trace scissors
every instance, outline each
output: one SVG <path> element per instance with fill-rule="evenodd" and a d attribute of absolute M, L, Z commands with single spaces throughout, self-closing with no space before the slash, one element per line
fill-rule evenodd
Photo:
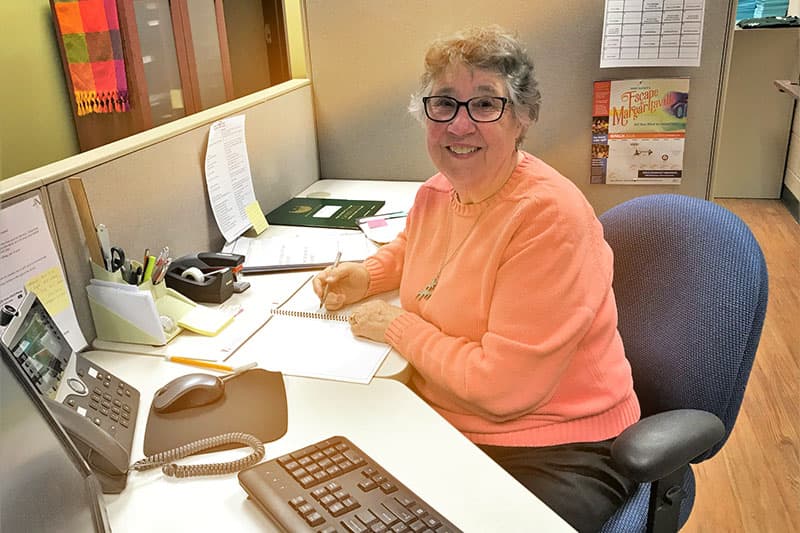
<path fill-rule="evenodd" d="M 115 272 L 119 270 L 124 266 L 125 262 L 125 253 L 123 249 L 119 247 L 111 247 L 110 252 L 111 259 L 110 260 L 110 271 Z"/>

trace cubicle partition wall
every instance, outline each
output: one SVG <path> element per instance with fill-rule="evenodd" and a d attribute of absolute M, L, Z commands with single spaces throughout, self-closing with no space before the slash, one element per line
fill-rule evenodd
<path fill-rule="evenodd" d="M 599 213 L 631 197 L 660 192 L 678 193 L 703 198 L 707 197 L 726 65 L 736 6 L 733 0 L 705 0 L 701 67 L 599 68 L 601 40 L 605 0 L 505 0 L 496 3 L 483 0 L 449 0 L 433 2 L 426 0 L 349 0 L 345 1 L 305 0 L 310 77 L 314 86 L 321 172 L 322 178 L 385 179 L 425 179 L 435 172 L 427 157 L 423 129 L 405 110 L 421 72 L 426 45 L 436 37 L 470 25 L 496 23 L 520 34 L 534 60 L 543 98 L 539 122 L 531 128 L 523 147 L 558 169 L 578 185 Z M 594 80 L 687 76 L 690 80 L 689 112 L 685 146 L 683 182 L 678 186 L 590 185 L 592 95 Z"/>
<path fill-rule="evenodd" d="M 210 124 L 228 116 L 245 115 L 248 154 L 256 197 L 265 213 L 281 204 L 319 178 L 311 86 L 309 80 L 293 80 L 209 110 L 1 182 L 2 202 L 6 206 L 38 193 L 43 197 L 47 217 L 62 261 L 78 319 L 85 337 L 90 341 L 96 337 L 85 291 L 91 275 L 88 252 L 67 179 L 74 176 L 82 177 L 95 222 L 105 224 L 109 228 L 113 244 L 123 247 L 134 258 L 142 256 L 146 247 L 155 252 L 167 245 L 173 257 L 199 251 L 220 250 L 224 242 L 211 210 L 205 184 L 204 160 Z"/>

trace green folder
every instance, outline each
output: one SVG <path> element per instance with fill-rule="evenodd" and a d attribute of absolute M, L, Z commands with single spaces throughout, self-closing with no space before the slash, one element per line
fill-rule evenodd
<path fill-rule="evenodd" d="M 295 197 L 268 213 L 266 217 L 269 223 L 275 225 L 302 226 L 348 229 L 358 229 L 357 219 L 375 214 L 385 203 L 384 201 L 336 199 L 332 198 L 313 198 Z"/>

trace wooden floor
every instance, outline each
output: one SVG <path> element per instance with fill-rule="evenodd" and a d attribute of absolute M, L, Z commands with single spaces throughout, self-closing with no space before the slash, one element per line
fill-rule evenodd
<path fill-rule="evenodd" d="M 725 446 L 715 457 L 696 467 L 697 491 L 694 509 L 683 531 L 691 533 L 746 532 L 788 533 L 800 531 L 800 354 L 800 227 L 778 200 L 726 200 L 715 201 L 734 212 L 748 224 L 764 251 L 769 272 L 769 301 L 761 340 L 740 413 L 730 438 Z"/>

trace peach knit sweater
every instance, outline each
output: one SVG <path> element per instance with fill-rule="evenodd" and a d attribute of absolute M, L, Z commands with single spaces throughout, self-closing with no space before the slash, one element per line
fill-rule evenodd
<path fill-rule="evenodd" d="M 416 369 L 411 384 L 430 405 L 475 443 L 508 446 L 539 446 L 604 440 L 615 436 L 639 418 L 640 413 L 629 366 L 617 328 L 617 314 L 612 286 L 613 257 L 591 206 L 572 183 L 538 159 L 527 153 L 500 191 L 479 204 L 459 204 L 450 183 L 439 173 L 431 178 L 420 188 L 403 233 L 365 262 L 370 275 L 369 295 L 399 287 L 403 313 L 390 324 L 385 337 Z M 448 258 L 430 300 L 416 300 L 417 292 L 429 283 L 442 266 L 446 247 Z"/>

